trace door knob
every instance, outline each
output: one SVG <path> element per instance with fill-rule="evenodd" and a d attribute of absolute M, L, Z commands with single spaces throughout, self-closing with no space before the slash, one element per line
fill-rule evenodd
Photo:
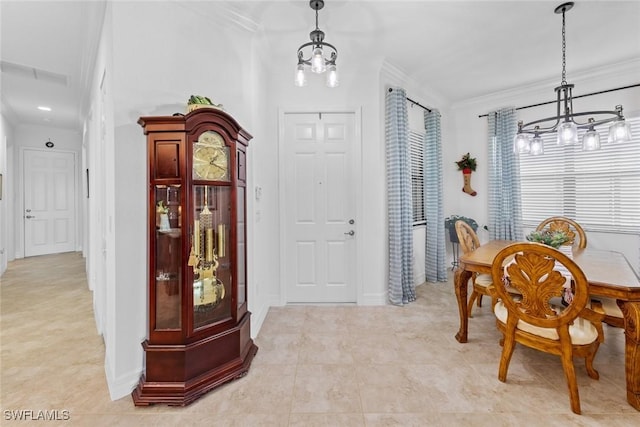
<path fill-rule="evenodd" d="M 353 236 L 355 235 L 355 231 L 353 230 L 351 230 L 348 232 L 343 233 L 346 235 Z"/>
<path fill-rule="evenodd" d="M 26 218 L 28 219 L 35 218 L 35 216 L 27 215 Z"/>

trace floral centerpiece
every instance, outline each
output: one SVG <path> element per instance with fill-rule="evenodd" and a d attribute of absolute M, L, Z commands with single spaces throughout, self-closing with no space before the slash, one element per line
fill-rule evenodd
<path fill-rule="evenodd" d="M 534 231 L 525 237 L 529 241 L 541 243 L 552 247 L 556 249 L 563 245 L 571 240 L 569 236 L 563 231 L 558 230 L 554 231 L 548 230 L 541 231 Z"/>

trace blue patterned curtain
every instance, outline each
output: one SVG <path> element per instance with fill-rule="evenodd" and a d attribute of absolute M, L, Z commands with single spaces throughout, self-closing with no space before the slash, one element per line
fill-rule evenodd
<path fill-rule="evenodd" d="M 489 217 L 488 226 L 491 239 L 518 240 L 523 240 L 521 196 L 519 165 L 517 156 L 513 151 L 513 141 L 517 128 L 515 109 L 511 108 L 506 108 L 488 114 L 489 180 L 488 186 L 489 194 Z"/>
<path fill-rule="evenodd" d="M 424 161 L 424 209 L 426 221 L 425 260 L 425 268 L 426 280 L 430 282 L 447 281 L 446 263 L 445 256 L 443 188 L 442 158 L 440 113 L 436 109 L 430 112 L 425 111 Z"/>
<path fill-rule="evenodd" d="M 385 128 L 386 150 L 389 241 L 389 300 L 392 304 L 401 305 L 411 302 L 415 300 L 415 287 L 413 283 L 412 255 L 413 249 L 412 232 L 412 204 L 410 166 L 409 137 L 409 131 L 406 96 L 405 90 L 400 88 L 394 88 L 387 91 L 385 106 Z"/>

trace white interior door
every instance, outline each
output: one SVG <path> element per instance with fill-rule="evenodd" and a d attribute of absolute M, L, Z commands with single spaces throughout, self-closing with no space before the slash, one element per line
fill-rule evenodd
<path fill-rule="evenodd" d="M 76 221 L 75 208 L 76 204 L 75 181 L 75 154 L 71 152 L 63 152 L 32 150 L 24 150 L 24 224 L 25 256 L 32 256 L 71 251 L 75 250 L 75 239 Z"/>
<path fill-rule="evenodd" d="M 336 303 L 357 302 L 356 275 L 356 241 L 357 237 L 355 176 L 357 176 L 354 148 L 356 140 L 355 133 L 355 113 L 314 113 L 296 114 L 284 114 L 284 183 L 285 247 L 284 270 L 287 302 L 313 303 L 324 302 Z"/>

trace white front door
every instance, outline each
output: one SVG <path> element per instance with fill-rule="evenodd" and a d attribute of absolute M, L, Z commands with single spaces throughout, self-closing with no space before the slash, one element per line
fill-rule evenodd
<path fill-rule="evenodd" d="M 25 256 L 32 256 L 73 251 L 76 245 L 76 221 L 75 208 L 76 204 L 75 181 L 75 154 L 71 152 L 62 152 L 35 150 L 26 149 L 24 153 L 24 226 Z"/>
<path fill-rule="evenodd" d="M 358 174 L 356 158 L 356 122 L 354 113 L 285 113 L 284 119 L 283 157 L 284 179 L 284 257 L 283 261 L 285 280 L 286 303 L 354 303 L 357 298 L 356 275 L 356 241 L 357 237 L 356 196 Z"/>

